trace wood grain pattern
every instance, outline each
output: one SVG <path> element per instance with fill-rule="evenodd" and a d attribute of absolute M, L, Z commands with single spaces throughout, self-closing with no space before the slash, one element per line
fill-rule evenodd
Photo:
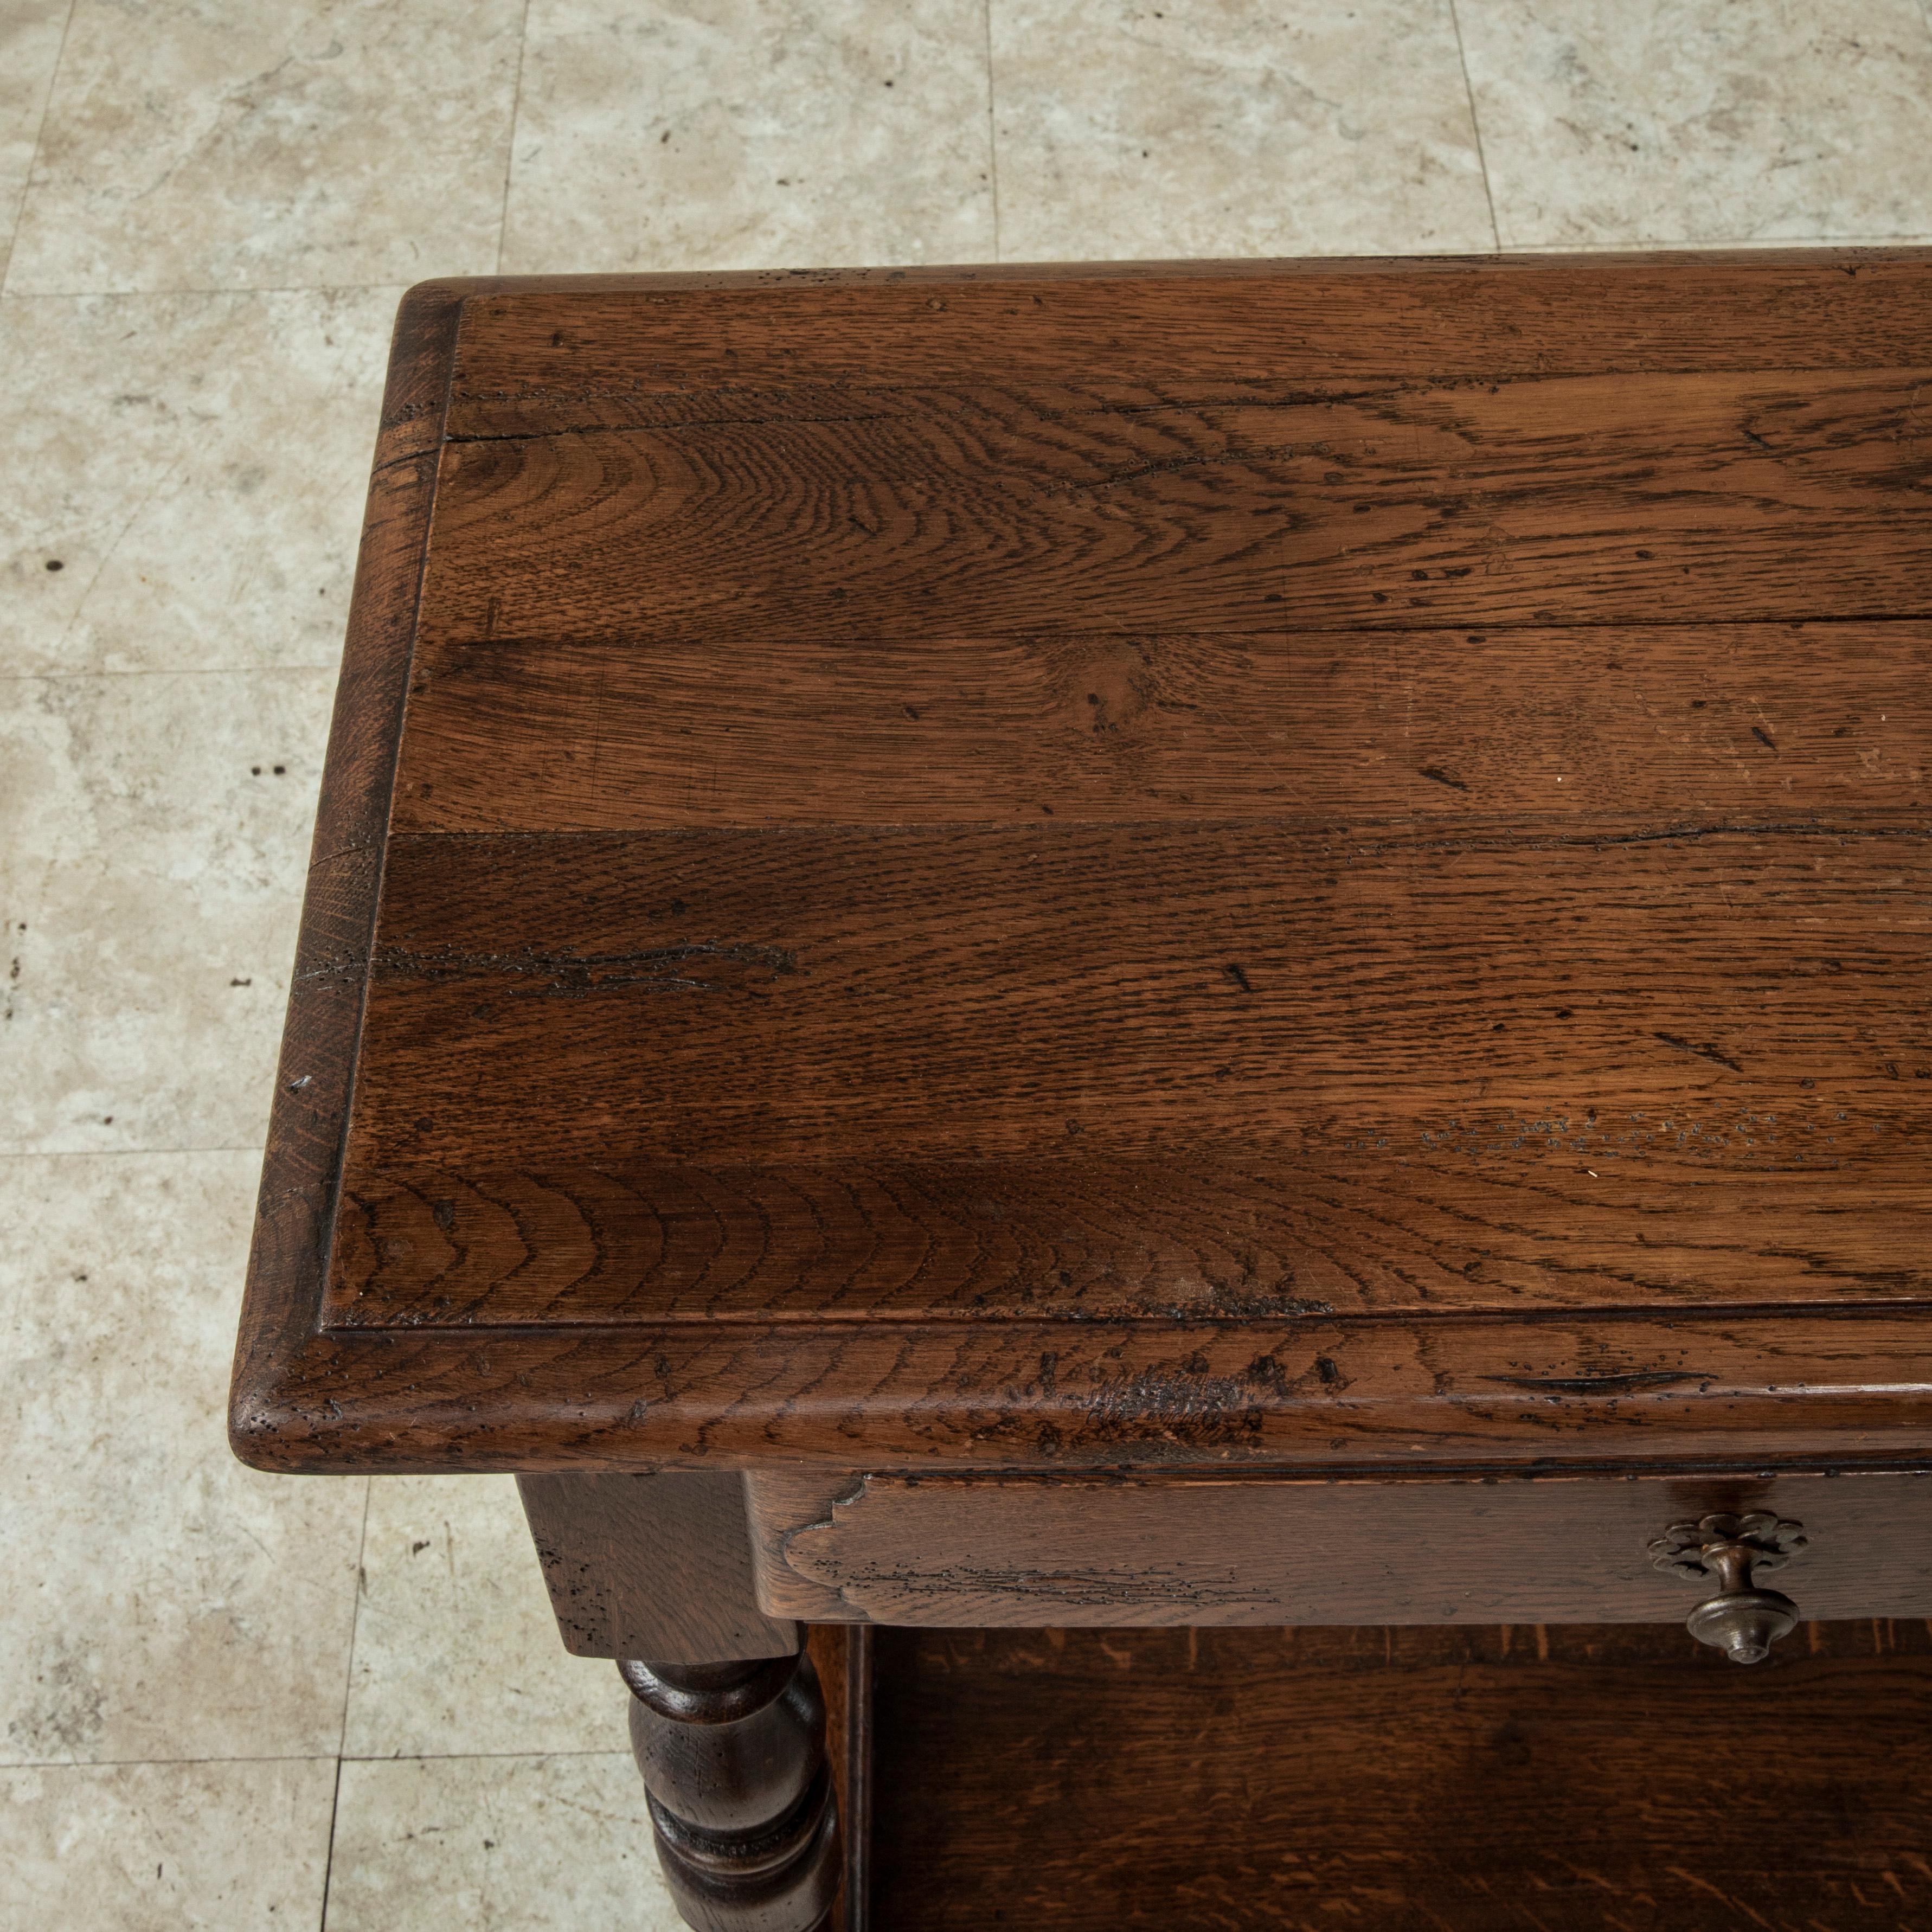
<path fill-rule="evenodd" d="M 237 1406 L 234 1425 L 250 1461 L 265 1468 L 436 1471 L 551 1469 L 752 1468 L 787 1461 L 833 1467 L 1110 1468 L 1241 1464 L 1278 1468 L 1539 1467 L 1917 1462 L 1924 1460 L 1929 1324 L 1922 1310 L 1862 1316 L 1750 1310 L 1683 1318 L 1355 1320 L 1242 1318 L 1214 1323 L 716 1324 L 324 1331 L 292 1356 L 274 1389 Z"/>
<path fill-rule="evenodd" d="M 1676 1629 L 1610 1628 L 1246 1631 L 877 1632 L 873 1928 L 885 1932 L 982 1932 L 989 1924 L 1084 1929 L 1190 1927 L 1310 1932 L 1339 1924 L 1406 1932 L 1832 1932 L 1917 1927 L 1932 1916 L 1924 1821 L 1932 1787 L 1932 1640 L 1919 1622 L 1805 1624 L 1756 1670 L 1738 1671 Z"/>
<path fill-rule="evenodd" d="M 870 1643 L 844 1626 L 824 1625 L 808 1630 L 807 1650 L 816 1670 L 825 1707 L 826 1746 L 844 1855 L 838 1894 L 825 1932 L 868 1932 L 867 1907 L 869 1897 L 871 1726 Z"/>
<path fill-rule="evenodd" d="M 795 1623 L 764 1616 L 758 1604 L 751 1559 L 751 1534 L 742 1478 L 727 1472 L 607 1475 L 523 1475 L 518 1484 L 565 1648 L 573 1654 L 610 1658 L 646 1658 L 669 1664 L 709 1664 L 791 1654 L 800 1640 Z"/>
<path fill-rule="evenodd" d="M 1266 266 L 428 284 L 404 308 L 271 1138 L 232 1420 L 241 1453 L 272 1467 L 626 1469 L 942 1460 L 989 1466 L 1828 1457 L 1924 1455 L 1925 1138 L 1932 1055 L 1925 985 L 1928 620 L 1922 596 L 1932 252 L 1615 261 Z"/>
<path fill-rule="evenodd" d="M 1822 1134 L 1805 1117 L 1766 1126 L 1746 1114 L 1686 1155 L 1670 1124 L 1615 1122 L 1582 1143 L 1504 1120 L 1438 1154 L 1423 1133 L 1401 1157 L 1334 1147 L 1298 1154 L 1170 1148 L 1160 1157 L 734 1168 L 706 1164 L 562 1164 L 530 1169 L 398 1165 L 351 1172 L 328 1307 L 335 1328 L 546 1324 L 568 1328 L 658 1318 L 728 1322 L 1233 1320 L 1271 1316 L 1598 1311 L 1640 1306 L 1685 1315 L 1754 1302 L 1838 1309 L 1926 1304 L 1928 1204 L 1908 1147 L 1865 1148 L 1835 1168 L 1784 1150 L 1813 1148 Z M 1850 1147 L 1846 1122 L 1830 1121 L 1826 1159 Z"/>
<path fill-rule="evenodd" d="M 626 426 L 680 400 L 716 408 L 716 391 L 793 390 L 802 386 L 926 383 L 937 369 L 980 381 L 1116 376 L 1247 382 L 1440 376 L 1446 369 L 1486 375 L 1847 369 L 1932 364 L 1932 329 L 1926 303 L 1932 251 L 1921 248 L 1334 262 L 1192 262 L 556 278 L 473 284 L 454 375 L 451 430 L 464 437 L 537 433 L 562 426 Z"/>
<path fill-rule="evenodd" d="M 309 1345 L 319 1322 L 342 1176 L 341 1152 L 349 1118 L 370 952 L 460 300 L 446 284 L 427 284 L 410 291 L 399 308 L 316 819 L 232 1374 L 230 1438 L 246 1460 L 258 1416 L 278 1402 L 290 1366 Z"/>
<path fill-rule="evenodd" d="M 1011 1156 L 1084 1136 L 1086 1150 L 1143 1149 L 1189 1133 L 1249 1139 L 1329 1121 L 1342 1139 L 1414 1124 L 1450 1135 L 1465 1113 L 1534 1124 L 1686 1108 L 1712 1133 L 1716 1114 L 1858 1112 L 1876 1132 L 1932 1095 L 1932 1031 L 1923 997 L 1930 838 L 1924 830 L 1834 826 L 1496 838 L 1274 833 L 1202 823 L 1182 827 L 958 829 L 895 840 L 836 831 L 550 841 L 536 881 L 513 844 L 397 841 L 372 974 L 353 1161 L 430 1160 L 513 1144 L 544 1157 L 846 1158 L 859 1152 Z M 736 1079 L 754 1036 L 759 1082 Z"/>
<path fill-rule="evenodd" d="M 687 639 L 427 644 L 416 662 L 393 822 L 398 832 L 544 832 L 734 827 L 1264 819 L 1298 824 L 1426 824 L 1440 830 L 1614 824 L 1656 828 L 1864 818 L 1924 824 L 1932 624 L 1910 620 L 1858 625 L 1675 625 L 1502 632 L 1270 632 L 1220 635 L 1046 632 L 1016 638 L 770 639 L 758 645 Z M 808 713 L 835 758 L 801 738 L 797 721 Z M 513 736 L 525 750 L 507 767 L 500 748 Z"/>
<path fill-rule="evenodd" d="M 1922 534 L 1903 508 L 1932 483 L 1930 368 L 1788 376 L 1615 376 L 1451 382 L 1311 398 L 1303 386 L 1232 398 L 1193 391 L 973 389 L 864 392 L 740 419 L 455 442 L 445 453 L 422 622 L 432 640 L 692 637 L 1006 634 L 1053 627 L 1245 632 L 1285 622 L 1316 628 L 1925 616 Z"/>
<path fill-rule="evenodd" d="M 396 842 L 364 1033 L 368 1047 L 329 1297 L 332 1319 L 500 1322 L 809 1312 L 1108 1316 L 1924 1298 L 1928 1205 L 1913 1152 L 1932 1094 L 1932 1035 L 1923 996 L 1928 844 L 1922 828 L 1839 826 L 1655 835 L 1307 834 L 1199 826 L 955 829 L 886 842 L 856 832 L 552 841 L 541 892 L 494 838 Z M 748 1029 L 755 1029 L 759 1082 L 739 1080 Z"/>
<path fill-rule="evenodd" d="M 838 1734 L 842 1745 L 844 1777 L 838 1789 L 842 1818 L 846 1821 L 847 1867 L 843 1879 L 842 1914 L 833 1919 L 842 1932 L 871 1932 L 874 1702 L 874 1650 L 869 1628 L 832 1626 L 814 1631 L 813 1641 L 831 1649 L 834 1640 L 844 1667 L 839 1694 L 828 1696 L 828 1706 L 835 1705 L 838 1732 L 833 1732 L 833 1714 L 828 1713 L 828 1739 Z"/>
<path fill-rule="evenodd" d="M 1802 1523 L 1809 1546 L 1775 1580 L 1810 1618 L 1915 1617 L 1932 1606 L 1932 1476 L 1916 1474 L 1678 1478 L 1292 1481 L 1262 1478 L 1109 1477 L 1084 1479 L 878 1475 L 834 1481 L 770 1472 L 748 1478 L 758 1550 L 759 1599 L 774 1615 L 908 1626 L 965 1628 L 1660 1622 L 1684 1616 L 1706 1592 L 1655 1571 L 1647 1546 L 1672 1523 L 1717 1512 L 1766 1509 Z"/>

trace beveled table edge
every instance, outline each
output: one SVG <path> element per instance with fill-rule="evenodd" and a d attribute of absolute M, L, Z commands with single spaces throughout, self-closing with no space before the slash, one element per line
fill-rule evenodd
<path fill-rule="evenodd" d="M 316 827 L 233 1370 L 229 1431 L 236 1454 L 254 1467 L 280 1471 L 632 1469 L 795 1463 L 876 1468 L 1312 1467 L 1657 1469 L 1722 1462 L 1852 1468 L 1932 1462 L 1932 1350 L 1907 1343 L 1927 1310 L 1783 1310 L 1603 1319 L 1588 1345 L 1613 1364 L 1602 1376 L 1518 1376 L 1526 1331 L 1568 1332 L 1574 1348 L 1593 1318 L 1564 1311 L 1536 1322 L 1450 1316 L 1428 1323 L 1431 1348 L 1458 1334 L 1463 1378 L 1435 1369 L 1430 1390 L 1401 1372 L 1336 1382 L 1336 1339 L 1400 1324 L 1322 1318 L 1269 1324 L 1030 1322 L 994 1335 L 971 1322 L 578 1327 L 566 1330 L 325 1329 L 322 1309 L 421 589 L 464 304 L 497 294 L 1094 280 L 1522 274 L 1651 266 L 1840 266 L 1932 261 L 1932 246 L 975 266 L 429 280 L 408 290 L 399 307 Z M 1682 1336 L 1722 1333 L 1734 1349 L 1776 1363 L 1778 1378 L 1641 1366 L 1682 1357 Z M 866 1335 L 884 1345 L 884 1362 L 840 1376 Z M 1084 1388 L 1051 1366 L 1086 1355 L 1091 1370 Z M 1290 1376 L 1276 1352 L 1311 1360 Z"/>

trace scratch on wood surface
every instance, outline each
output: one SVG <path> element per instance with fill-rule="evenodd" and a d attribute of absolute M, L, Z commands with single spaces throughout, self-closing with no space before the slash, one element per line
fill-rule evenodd
<path fill-rule="evenodd" d="M 1657 1030 L 1652 1036 L 1676 1049 L 1709 1060 L 1740 1073 L 1744 1070 L 1742 1063 L 1713 1042 L 1695 1043 L 1678 1035 Z"/>

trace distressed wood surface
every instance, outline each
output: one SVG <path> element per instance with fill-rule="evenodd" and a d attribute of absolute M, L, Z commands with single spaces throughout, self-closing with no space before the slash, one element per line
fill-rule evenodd
<path fill-rule="evenodd" d="M 1775 1581 L 1814 1619 L 1917 1616 L 1932 1606 L 1932 1474 L 1819 1475 L 1286 1481 L 1263 1477 L 1057 1478 L 874 1475 L 832 1480 L 772 1472 L 748 1476 L 760 1600 L 772 1612 L 801 1618 L 946 1628 L 1666 1622 L 1713 1592 L 1656 1571 L 1648 1546 L 1675 1522 L 1762 1509 L 1802 1523 L 1809 1544 Z"/>
<path fill-rule="evenodd" d="M 928 1316 L 974 1321 L 1234 1320 L 1292 1316 L 1586 1311 L 1636 1304 L 1684 1316 L 1762 1300 L 1831 1309 L 1918 1305 L 1925 1280 L 1927 1201 L 1907 1148 L 1861 1148 L 1851 1171 L 1834 1166 L 1844 1122 L 1768 1124 L 1745 1114 L 1719 1120 L 1713 1132 L 1684 1108 L 1656 1122 L 1493 1121 L 1418 1145 L 1405 1160 L 1340 1147 L 1281 1151 L 1238 1144 L 1218 1160 L 1187 1151 L 1062 1162 L 995 1160 L 751 1167 L 613 1162 L 453 1170 L 412 1162 L 352 1174 L 329 1307 L 340 1328 L 601 1324 L 638 1319 L 860 1322 Z M 1681 1159 L 1678 1132 L 1700 1141 Z"/>
<path fill-rule="evenodd" d="M 451 285 L 426 283 L 409 292 L 398 310 L 312 846 L 296 959 L 278 1066 L 232 1376 L 230 1435 L 244 1460 L 317 1330 L 342 1182 L 341 1154 L 356 1074 L 366 975 L 357 965 L 370 955 L 454 345 L 462 302 Z"/>
<path fill-rule="evenodd" d="M 874 1633 L 874 1932 L 982 1932 L 989 1925 L 1078 1928 L 1190 1927 L 1310 1932 L 1340 1924 L 1392 1932 L 1834 1932 L 1918 1927 L 1932 1918 L 1924 1820 L 1932 1798 L 1932 1639 L 1922 1622 L 1804 1624 L 1763 1665 L 1741 1671 L 1676 1628 L 1618 1627 L 1252 1630 L 894 1631 Z"/>
<path fill-rule="evenodd" d="M 426 644 L 417 661 L 394 821 L 398 832 L 538 832 L 742 828 L 1267 819 L 1284 825 L 1412 825 L 1448 835 L 1535 822 L 1550 830 L 1620 822 L 1682 827 L 1816 818 L 1923 824 L 1932 622 L 1657 626 L 1478 632 L 1046 632 L 1019 637 L 855 638 L 827 643 L 777 636 L 760 648 L 754 677 L 733 676 L 733 654 L 680 634 L 643 646 L 521 640 Z M 818 757 L 797 730 L 806 711 L 838 756 Z M 528 752 L 506 768 L 500 747 L 512 734 Z"/>
<path fill-rule="evenodd" d="M 1932 1024 L 1924 986 L 1932 916 L 1932 836 L 1821 826 L 1594 841 L 1299 836 L 1198 824 L 1172 831 L 1139 827 L 939 832 L 901 838 L 842 831 L 556 841 L 533 890 L 524 853 L 486 838 L 393 846 L 370 989 L 352 1163 L 416 1158 L 454 1166 L 514 1144 L 526 1158 L 830 1159 L 886 1153 L 969 1158 L 1159 1150 L 1166 1138 L 1236 1146 L 1278 1133 L 1342 1141 L 1405 1126 L 1447 1140 L 1557 1137 L 1580 1155 L 1608 1143 L 1609 1123 L 1683 1120 L 1688 1146 L 1767 1112 L 1785 1160 L 1903 1133 L 1932 1101 Z M 754 1040 L 760 1080 L 734 1079 Z M 1429 1151 L 1411 1132 L 1400 1155 Z"/>
<path fill-rule="evenodd" d="M 574 1655 L 710 1664 L 791 1654 L 799 1639 L 794 1623 L 764 1615 L 757 1600 L 742 1477 L 722 1472 L 608 1475 L 524 1475 L 518 1484 L 565 1648 Z"/>
<path fill-rule="evenodd" d="M 266 1468 L 448 1471 L 686 1468 L 813 1462 L 821 1466 L 1030 1468 L 1214 1466 L 1526 1468 L 1752 1462 L 1849 1468 L 1924 1457 L 1928 1324 L 1900 1314 L 1815 1316 L 1762 1309 L 1697 1318 L 1286 1319 L 1066 1322 L 530 1324 L 520 1328 L 330 1328 L 290 1354 L 272 1389 L 238 1392 L 233 1426 L 250 1460 Z"/>
<path fill-rule="evenodd" d="M 938 371 L 980 381 L 1096 376 L 1250 381 L 1394 376 L 1852 369 L 1932 364 L 1932 322 L 1925 305 L 1925 248 L 1394 260 L 1149 263 L 514 280 L 476 285 L 452 381 L 451 434 L 468 438 L 638 422 L 639 408 L 718 407 L 715 392 L 745 391 L 747 415 L 771 389 L 819 385 L 931 383 Z"/>
<path fill-rule="evenodd" d="M 429 284 L 407 306 L 378 466 L 272 1132 L 233 1408 L 242 1452 L 274 1466 L 613 1468 L 938 1456 L 971 1462 L 1798 1456 L 1843 1462 L 1923 1450 L 1932 1020 L 1926 987 L 1932 254 L 1878 250 L 1740 257 L 675 278 Z"/>
<path fill-rule="evenodd" d="M 1925 1298 L 1928 1210 L 1916 1156 L 1932 1088 L 1932 1021 L 1924 995 L 1931 846 L 1919 825 L 1435 836 L 1191 825 L 584 836 L 551 842 L 536 889 L 512 841 L 410 838 L 394 845 L 364 1028 L 365 1057 L 330 1291 L 338 1319 L 513 1322 L 673 1315 L 1177 1316 Z M 753 1040 L 760 1078 L 737 1077 Z"/>
<path fill-rule="evenodd" d="M 1136 388 L 862 390 L 665 428 L 546 433 L 452 445 L 445 454 L 422 622 L 428 639 L 709 639 L 729 647 L 764 630 L 809 640 L 1114 628 L 1244 632 L 1282 621 L 1311 627 L 1677 622 L 1927 614 L 1922 532 L 1901 510 L 1932 474 L 1931 366 L 1876 371 L 1481 380 L 1312 398 L 1300 388 L 1238 398 Z"/>

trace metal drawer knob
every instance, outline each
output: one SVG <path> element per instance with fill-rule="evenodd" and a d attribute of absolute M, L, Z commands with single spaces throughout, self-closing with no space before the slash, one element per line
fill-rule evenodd
<path fill-rule="evenodd" d="M 1807 1545 L 1802 1526 L 1766 1511 L 1742 1515 L 1716 1514 L 1675 1524 L 1647 1546 L 1654 1568 L 1691 1581 L 1717 1580 L 1718 1594 L 1697 1604 L 1686 1618 L 1686 1628 L 1696 1640 L 1723 1650 L 1734 1664 L 1748 1664 L 1762 1660 L 1773 1642 L 1787 1634 L 1798 1620 L 1798 1606 L 1780 1592 L 1756 1588 L 1753 1574 L 1780 1568 Z"/>

